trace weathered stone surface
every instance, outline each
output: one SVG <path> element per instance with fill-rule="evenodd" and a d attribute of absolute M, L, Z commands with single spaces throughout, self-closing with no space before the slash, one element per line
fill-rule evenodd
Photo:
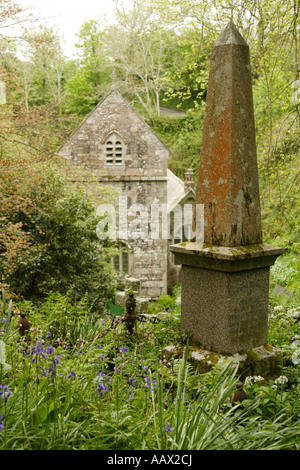
<path fill-rule="evenodd" d="M 94 181 L 102 186 L 114 188 L 114 195 L 109 202 L 115 203 L 118 210 L 118 195 L 127 196 L 127 206 L 125 210 L 127 215 L 127 228 L 130 229 L 130 224 L 140 215 L 134 209 L 131 216 L 128 211 L 136 204 L 142 204 L 147 208 L 150 215 L 150 209 L 155 197 L 159 204 L 167 203 L 167 195 L 168 177 L 167 162 L 170 151 L 145 122 L 123 98 L 119 93 L 114 90 L 107 95 L 83 121 L 61 148 L 59 152 L 66 160 L 68 164 L 68 176 L 72 179 L 85 182 Z M 146 236 L 141 239 L 135 240 L 128 235 L 126 240 L 130 254 L 130 270 L 127 274 L 138 279 L 139 285 L 126 286 L 143 297 L 156 297 L 167 292 L 167 240 L 153 240 Z M 112 134 L 117 135 L 122 145 L 122 164 L 108 166 L 106 159 L 106 145 Z"/>
<path fill-rule="evenodd" d="M 279 362 L 278 360 L 281 352 L 272 346 L 268 345 L 265 347 L 263 346 L 245 351 L 240 354 L 236 353 L 231 355 L 225 355 L 213 353 L 211 351 L 200 349 L 192 349 L 190 356 L 190 361 L 195 368 L 199 373 L 208 372 L 216 365 L 227 365 L 229 360 L 233 366 L 237 366 L 239 374 L 241 374 L 243 378 L 253 375 L 258 375 L 264 377 L 278 374 L 279 370 Z"/>
<path fill-rule="evenodd" d="M 258 375 L 263 377 L 270 376 L 275 376 L 280 373 L 279 360 L 283 353 L 277 348 L 271 345 L 266 345 L 260 347 L 247 350 L 240 353 L 224 354 L 201 348 L 190 346 L 188 354 L 188 360 L 193 367 L 201 374 L 211 371 L 216 366 L 226 367 L 230 364 L 238 369 L 240 375 L 244 380 L 247 376 Z M 163 348 L 162 355 L 164 362 L 170 363 L 183 357 L 186 348 L 179 348 L 173 345 Z"/>
<path fill-rule="evenodd" d="M 204 245 L 191 242 L 185 242 L 170 247 L 175 256 L 178 263 L 192 266 L 196 266 L 213 270 L 229 272 L 234 272 L 246 270 L 262 268 L 272 266 L 279 255 L 283 253 L 283 248 L 273 246 L 268 244 L 248 245 L 237 247 L 229 247 L 204 244 Z"/>
<path fill-rule="evenodd" d="M 169 150 L 153 131 L 138 115 L 128 103 L 124 100 L 120 94 L 113 90 L 95 108 L 82 122 L 80 126 L 60 149 L 60 154 L 66 158 L 70 165 L 69 170 L 78 170 L 79 165 L 93 172 L 93 177 L 98 176 L 113 181 L 118 177 L 165 177 L 167 173 L 167 161 L 169 154 Z M 118 133 L 123 145 L 123 165 L 106 167 L 105 150 L 106 138 L 113 132 Z"/>
<path fill-rule="evenodd" d="M 188 197 L 194 201 L 195 193 L 191 187 L 193 178 L 192 172 L 188 171 L 188 182 L 186 188 L 183 181 L 176 177 L 167 167 L 170 151 L 146 123 L 116 90 L 112 90 L 82 122 L 60 149 L 59 154 L 66 159 L 69 178 L 83 183 L 85 187 L 97 185 L 113 188 L 113 195 L 108 203 L 115 204 L 118 209 L 118 196 L 127 196 L 127 206 L 125 210 L 129 227 L 139 215 L 138 210 L 134 210 L 129 214 L 130 208 L 137 204 L 141 204 L 146 207 L 150 218 L 152 204 L 167 205 L 167 210 L 171 211 L 175 202 L 180 204 L 183 199 Z M 129 234 L 116 235 L 127 246 L 128 256 L 128 270 L 127 275 L 140 279 L 140 296 L 155 298 L 167 292 L 167 282 L 177 281 L 172 277 L 167 278 L 168 266 L 172 267 L 168 250 L 169 241 L 161 237 L 152 240 L 149 233 L 137 240 Z M 111 153 L 111 162 L 107 148 L 115 149 L 112 141 L 119 142 L 119 159 L 121 151 L 121 162 L 116 163 L 116 154 Z M 110 141 L 111 147 L 106 147 Z M 178 271 L 179 267 L 173 269 Z"/>
<path fill-rule="evenodd" d="M 249 48 L 232 22 L 230 22 L 214 45 L 212 52 L 200 161 L 196 194 L 196 203 L 204 205 L 204 242 L 215 245 L 234 246 L 257 244 L 262 242 L 259 191 L 252 92 Z"/>
<path fill-rule="evenodd" d="M 269 269 L 284 249 L 262 243 L 260 206 L 251 79 L 250 71 L 249 48 L 231 21 L 214 45 L 212 55 L 198 181 L 196 192 L 196 204 L 204 204 L 204 244 L 192 243 L 183 243 L 169 247 L 178 262 L 182 263 L 181 280 L 181 332 L 192 331 L 191 343 L 205 349 L 222 354 L 235 354 L 265 345 L 267 341 L 268 319 Z"/>
<path fill-rule="evenodd" d="M 182 265 L 182 297 L 181 326 L 182 332 L 188 330 L 192 331 L 192 342 L 206 349 L 222 353 L 234 353 L 260 346 L 266 343 L 268 327 L 267 321 L 269 269 L 268 268 L 229 273 Z"/>
<path fill-rule="evenodd" d="M 124 307 L 125 305 L 126 300 L 127 296 L 126 292 L 122 291 L 117 291 L 115 295 L 115 303 L 116 305 Z"/>
<path fill-rule="evenodd" d="M 139 293 L 140 289 L 140 280 L 136 278 L 132 277 L 127 277 L 125 280 L 125 289 L 128 290 L 132 291 L 135 293 Z"/>
<path fill-rule="evenodd" d="M 192 343 L 217 352 L 234 353 L 266 344 L 268 331 L 269 272 L 269 268 L 284 249 L 265 244 L 236 247 L 203 246 L 192 243 L 182 243 L 169 247 L 182 265 L 181 280 L 182 285 L 181 294 L 181 329 L 183 334 L 186 330 L 192 331 Z"/>
<path fill-rule="evenodd" d="M 151 298 L 141 297 L 136 297 L 136 313 L 139 314 L 145 313 L 148 311 L 148 307 L 151 300 Z"/>

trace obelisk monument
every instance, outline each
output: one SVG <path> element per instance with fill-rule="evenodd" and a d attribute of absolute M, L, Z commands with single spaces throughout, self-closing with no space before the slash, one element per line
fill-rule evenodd
<path fill-rule="evenodd" d="M 210 69 L 196 196 L 196 204 L 204 204 L 204 243 L 191 242 L 174 245 L 170 248 L 175 255 L 178 262 L 182 264 L 182 297 L 181 326 L 182 332 L 189 330 L 192 334 L 192 342 L 212 351 L 227 353 L 235 353 L 261 346 L 267 343 L 268 324 L 269 269 L 284 249 L 264 244 L 262 240 L 261 218 L 252 89 L 249 47 L 231 20 L 213 46 Z"/>

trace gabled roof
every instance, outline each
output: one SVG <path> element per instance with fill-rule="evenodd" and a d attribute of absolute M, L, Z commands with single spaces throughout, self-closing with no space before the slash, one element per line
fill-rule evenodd
<path fill-rule="evenodd" d="M 195 198 L 195 191 L 192 189 L 185 190 L 185 185 L 183 181 L 178 177 L 170 170 L 168 168 L 167 173 L 167 201 L 168 211 L 170 212 L 174 207 L 185 199 L 187 199 L 190 197 Z"/>
<path fill-rule="evenodd" d="M 171 155 L 171 151 L 155 132 L 137 112 L 123 97 L 118 91 L 113 88 L 110 92 L 103 97 L 92 111 L 87 115 L 85 117 L 79 125 L 71 134 L 68 138 L 61 146 L 58 151 L 59 152 L 85 124 L 90 117 L 95 113 L 97 109 L 103 105 L 103 104 L 109 97 L 114 95 L 126 105 L 130 111 L 134 113 L 143 124 L 160 142 Z"/>

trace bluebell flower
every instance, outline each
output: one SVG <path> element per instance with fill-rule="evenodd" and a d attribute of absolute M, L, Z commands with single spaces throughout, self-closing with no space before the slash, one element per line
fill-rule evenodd
<path fill-rule="evenodd" d="M 59 364 L 59 356 L 55 356 L 53 360 L 53 363 L 57 365 Z"/>
<path fill-rule="evenodd" d="M 151 384 L 151 379 L 149 378 L 144 378 L 145 383 L 146 381 L 145 385 L 148 389 L 149 388 Z"/>
<path fill-rule="evenodd" d="M 42 371 L 42 375 L 46 377 L 48 376 L 48 374 L 44 368 L 40 366 L 39 366 Z"/>
<path fill-rule="evenodd" d="M 124 352 L 127 353 L 128 351 L 129 350 L 125 347 L 120 347 L 119 350 L 120 348 L 120 352 Z"/>
<path fill-rule="evenodd" d="M 72 369 L 68 375 L 67 373 L 67 378 L 71 378 L 72 375 L 74 378 L 78 376 L 76 374 Z"/>
<path fill-rule="evenodd" d="M 52 354 L 54 352 L 54 348 L 50 345 L 49 344 L 46 348 L 46 354 Z"/>
<path fill-rule="evenodd" d="M 0 431 L 3 431 L 4 429 L 4 424 L 3 417 L 4 416 L 0 415 Z M 1 441 L 1 437 L 0 435 L 0 439 Z"/>
<path fill-rule="evenodd" d="M 137 382 L 137 380 L 134 376 L 133 378 L 131 378 L 127 381 L 130 383 Z"/>
<path fill-rule="evenodd" d="M 134 396 L 133 387 L 131 384 L 129 387 L 130 395 L 130 399 L 133 399 Z"/>
<path fill-rule="evenodd" d="M 51 374 L 51 378 L 53 379 L 56 373 L 56 365 L 54 361 L 54 359 L 51 363 L 49 368 L 48 369 L 48 374 Z"/>
<path fill-rule="evenodd" d="M 101 383 L 99 383 L 97 388 L 97 392 L 100 397 L 103 398 L 104 394 L 103 396 L 103 392 L 107 392 L 108 391 L 108 387 L 106 385 L 106 387 Z"/>
<path fill-rule="evenodd" d="M 166 424 L 168 425 L 163 429 L 163 432 L 171 433 L 172 432 L 172 428 L 170 427 L 170 423 Z"/>
<path fill-rule="evenodd" d="M 49 338 L 51 337 L 51 332 L 47 332 L 46 337 Z"/>
<path fill-rule="evenodd" d="M 30 351 L 30 355 L 34 356 L 35 355 L 39 355 L 44 358 L 47 358 L 47 355 L 44 354 L 44 348 L 39 340 L 38 342 L 37 340 L 36 346 L 33 347 L 31 353 Z M 34 358 L 30 361 L 34 363 L 36 359 Z"/>
<path fill-rule="evenodd" d="M 0 386 L 0 397 L 2 397 L 3 396 L 5 400 L 5 403 L 7 403 L 8 399 L 11 394 L 7 385 L 3 385 L 5 384 L 3 382 Z"/>

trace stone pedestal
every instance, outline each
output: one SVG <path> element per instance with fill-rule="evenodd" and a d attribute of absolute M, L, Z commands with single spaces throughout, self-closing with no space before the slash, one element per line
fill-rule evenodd
<path fill-rule="evenodd" d="M 212 245 L 200 245 L 190 242 L 171 246 L 170 250 L 175 254 L 176 260 L 182 265 L 181 332 L 192 331 L 191 343 L 211 351 L 228 354 L 237 353 L 262 346 L 267 343 L 268 325 L 269 270 L 276 259 L 282 253 L 284 249 L 264 244 L 252 245 L 232 248 Z"/>

